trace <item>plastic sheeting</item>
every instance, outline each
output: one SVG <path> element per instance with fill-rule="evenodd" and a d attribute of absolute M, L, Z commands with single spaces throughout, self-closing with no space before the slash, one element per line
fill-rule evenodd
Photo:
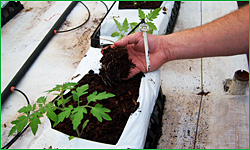
<path fill-rule="evenodd" d="M 106 17 L 104 21 L 102 22 L 100 30 L 100 44 L 102 45 L 109 44 L 113 44 L 112 42 L 108 41 L 109 40 L 113 41 L 117 41 L 119 37 L 111 37 L 111 34 L 115 31 L 119 31 L 113 19 L 114 17 L 119 23 L 120 21 L 121 25 L 126 17 L 128 21 L 128 23 L 136 22 L 139 23 L 140 21 L 138 15 L 138 9 L 118 9 L 119 4 L 120 3 L 116 2 L 112 9 Z M 158 30 L 154 30 L 153 34 L 158 35 L 160 35 L 165 34 L 171 14 L 174 3 L 174 1 L 163 1 L 161 7 L 166 7 L 166 14 L 165 12 L 164 14 L 162 9 L 159 13 L 159 16 L 155 19 L 153 21 L 156 26 Z M 145 13 L 146 14 L 150 12 L 150 9 L 142 9 Z M 108 40 L 102 40 L 104 39 L 108 39 Z M 139 31 L 139 29 L 135 30 L 138 31 Z M 131 29 L 127 30 L 130 31 Z"/>
<path fill-rule="evenodd" d="M 83 139 L 77 138 L 71 140 L 67 140 L 69 136 L 65 134 L 55 130 L 51 128 L 51 124 L 47 118 L 45 125 L 41 134 L 30 148 L 43 148 L 49 145 L 53 148 L 76 148 L 74 149 L 83 148 L 108 148 L 106 149 L 117 148 L 121 149 L 130 148 L 143 148 L 145 143 L 150 117 L 154 107 L 155 101 L 157 99 L 160 86 L 160 70 L 156 71 L 147 73 L 146 72 L 145 77 L 142 78 L 140 87 L 139 92 L 139 96 L 137 101 L 141 103 L 139 107 L 134 113 L 132 113 L 128 120 L 123 132 L 117 144 L 115 145 L 101 143 Z M 95 73 L 99 73 L 100 63 L 99 61 L 102 56 L 100 48 L 93 48 L 91 47 L 86 54 L 87 56 L 82 59 L 79 65 L 74 74 L 74 76 L 81 74 L 76 78 L 70 81 L 73 82 L 78 82 L 84 75 L 88 73 L 88 71 L 92 69 Z"/>

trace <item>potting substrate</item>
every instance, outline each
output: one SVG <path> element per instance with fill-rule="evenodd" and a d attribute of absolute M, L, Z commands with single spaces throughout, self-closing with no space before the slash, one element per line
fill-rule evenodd
<path fill-rule="evenodd" d="M 29 128 L 19 135 L 7 136 L 12 126 L 11 122 L 19 116 L 17 110 L 26 105 L 25 99 L 20 93 L 16 92 L 2 98 L 2 114 L 1 147 L 8 148 L 46 148 L 50 149 L 67 148 L 79 149 L 86 148 L 117 148 L 121 149 L 142 148 L 248 148 L 248 112 L 248 90 L 241 95 L 232 95 L 233 87 L 242 84 L 236 78 L 230 79 L 235 74 L 243 69 L 249 71 L 245 56 L 241 55 L 237 56 L 189 60 L 177 60 L 163 65 L 160 69 L 153 72 L 139 74 L 128 80 L 124 80 L 130 67 L 136 67 L 129 60 L 125 49 L 116 50 L 111 48 L 101 49 L 113 43 L 118 37 L 110 37 L 111 33 L 118 30 L 113 20 L 115 17 L 121 24 L 125 17 L 131 22 L 138 22 L 138 8 L 142 8 L 147 14 L 150 7 L 162 7 L 158 17 L 154 21 L 158 29 L 152 34 L 169 34 L 173 32 L 175 26 L 175 32 L 201 25 L 226 14 L 236 9 L 235 2 L 180 2 L 162 1 L 156 2 L 140 1 L 128 2 L 25 2 L 21 2 L 24 8 L 18 3 L 6 5 L 5 14 L 12 12 L 9 22 L 2 24 L 2 38 L 2 91 L 12 77 L 11 73 L 16 73 L 17 68 L 22 67 L 10 83 L 14 83 L 17 88 L 23 90 L 33 104 L 44 91 L 50 89 L 57 84 L 68 82 L 79 82 L 78 86 L 89 83 L 89 93 L 95 91 L 100 92 L 105 91 L 115 94 L 115 96 L 98 102 L 112 111 L 108 113 L 113 120 L 100 122 L 91 114 L 85 115 L 83 120 L 90 119 L 81 137 L 77 137 L 70 120 L 65 121 L 52 128 L 53 122 L 46 117 L 41 118 L 42 124 L 39 125 L 37 134 L 34 136 Z M 42 52 L 32 59 L 33 51 L 37 46 Z M 48 100 L 54 101 L 56 96 L 52 93 L 48 95 Z M 27 62 L 33 61 L 31 64 L 21 66 L 27 57 Z M 47 41 L 43 41 L 47 35 L 54 37 Z M 66 97 L 71 95 L 70 91 L 65 91 L 64 96 Z M 82 104 L 87 99 L 83 95 Z M 67 103 L 75 106 L 75 101 Z M 55 31 L 52 26 L 60 28 Z M 71 135 L 76 137 L 69 141 Z M 124 3 L 129 4 L 130 8 L 126 7 Z M 12 143 L 11 139 L 18 137 Z M 39 41 L 43 46 L 39 48 Z M 7 61 L 8 56 L 13 56 Z M 6 65 L 9 69 L 6 73 Z"/>

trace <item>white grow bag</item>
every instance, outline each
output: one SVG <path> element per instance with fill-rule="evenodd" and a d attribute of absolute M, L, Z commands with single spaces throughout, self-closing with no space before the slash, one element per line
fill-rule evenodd
<path fill-rule="evenodd" d="M 100 45 L 113 44 L 112 42 L 108 41 L 109 40 L 113 41 L 117 41 L 119 37 L 111 37 L 111 34 L 115 31 L 119 31 L 113 19 L 114 17 L 121 25 L 126 17 L 129 23 L 135 22 L 139 23 L 140 21 L 138 15 L 138 9 L 118 9 L 119 5 L 119 2 L 116 2 L 113 7 L 108 14 L 103 22 L 102 22 L 100 30 Z M 158 30 L 154 30 L 153 34 L 158 35 L 160 35 L 165 34 L 171 15 L 172 10 L 174 6 L 174 1 L 163 1 L 160 7 L 166 7 L 167 10 L 163 12 L 162 8 L 160 12 L 159 11 L 159 16 L 155 19 L 153 21 L 156 26 Z M 142 9 L 145 13 L 146 14 L 150 12 L 150 9 Z M 128 30 L 129 32 L 133 29 L 129 28 Z M 139 32 L 139 29 L 137 29 L 136 32 Z M 108 40 L 103 40 L 103 39 L 107 39 Z"/>
<path fill-rule="evenodd" d="M 98 142 L 83 139 L 79 138 L 75 138 L 71 140 L 68 140 L 69 135 L 62 133 L 51 128 L 50 122 L 47 118 L 43 130 L 30 148 L 43 148 L 49 145 L 53 148 L 57 148 L 62 149 L 60 148 L 82 149 L 86 148 L 91 149 L 89 148 L 97 149 L 95 148 L 110 149 L 114 148 L 117 149 L 137 148 L 135 149 L 143 148 L 145 143 L 146 139 L 147 132 L 150 119 L 155 103 L 156 99 L 157 99 L 160 87 L 160 70 L 155 71 L 147 73 L 146 72 L 145 77 L 142 77 L 141 83 L 139 91 L 139 96 L 137 101 L 140 102 L 139 108 L 133 113 L 132 113 L 127 122 L 123 132 L 119 140 L 116 145 L 106 144 Z M 88 73 L 88 71 L 92 69 L 95 73 L 99 73 L 100 64 L 99 60 L 100 60 L 102 56 L 100 48 L 93 48 L 91 47 L 86 54 L 87 56 L 83 58 L 75 72 L 74 76 L 80 74 L 77 78 L 70 81 L 73 82 L 78 82 L 84 75 Z"/>

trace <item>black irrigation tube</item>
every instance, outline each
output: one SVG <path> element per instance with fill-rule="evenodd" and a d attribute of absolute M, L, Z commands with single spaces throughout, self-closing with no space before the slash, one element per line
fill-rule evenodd
<path fill-rule="evenodd" d="M 1 148 L 2 149 L 7 149 L 21 136 L 28 128 L 30 124 L 30 122 L 27 126 L 26 124 L 26 127 L 21 131 L 14 136 L 15 137 L 10 140 L 12 141 L 9 141 L 6 145 Z M 30 102 L 28 98 L 25 93 L 20 90 L 15 88 L 16 87 L 12 87 L 12 91 L 11 89 L 12 92 L 17 91 L 22 94 L 25 98 L 27 102 L 27 104 L 30 104 Z M 30 112 L 29 113 L 30 115 Z"/>
<path fill-rule="evenodd" d="M 39 44 L 30 56 L 16 74 L 1 94 L 1 107 L 11 93 L 10 89 L 12 85 L 13 86 L 16 86 L 18 83 L 26 73 L 37 58 L 50 40 L 51 40 L 54 35 L 54 30 L 57 30 L 65 20 L 66 19 L 68 15 L 76 5 L 78 3 L 77 1 L 73 1 L 67 8 L 60 17 L 47 34 Z"/>
<path fill-rule="evenodd" d="M 72 31 L 79 28 L 88 22 L 90 18 L 90 11 L 86 5 L 82 2 L 80 1 L 81 4 L 87 9 L 88 13 L 88 17 L 85 22 L 84 22 L 80 25 L 71 29 L 66 30 L 62 31 L 59 31 L 57 30 L 53 32 L 56 33 L 54 32 L 58 33 L 62 33 Z"/>

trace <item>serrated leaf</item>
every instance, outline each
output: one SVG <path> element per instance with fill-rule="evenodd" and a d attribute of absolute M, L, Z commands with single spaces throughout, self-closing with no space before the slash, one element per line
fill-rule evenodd
<path fill-rule="evenodd" d="M 148 24 L 149 28 L 149 29 L 156 30 L 157 30 L 157 28 L 154 23 L 150 22 L 145 23 Z"/>
<path fill-rule="evenodd" d="M 70 82 L 66 82 L 68 83 L 64 83 L 62 86 L 62 91 L 66 90 L 70 90 L 76 86 L 77 84 L 78 86 L 78 83 Z"/>
<path fill-rule="evenodd" d="M 74 136 L 69 136 L 68 139 L 71 140 L 76 137 Z"/>
<path fill-rule="evenodd" d="M 32 110 L 33 112 L 36 108 L 36 104 L 34 104 L 32 108 Z"/>
<path fill-rule="evenodd" d="M 87 90 L 89 89 L 89 85 L 87 84 L 86 84 L 82 86 L 77 88 L 76 90 L 78 95 L 79 95 L 79 97 L 83 95 L 88 93 Z"/>
<path fill-rule="evenodd" d="M 37 112 L 39 111 L 35 112 L 35 116 L 36 115 L 39 117 L 43 117 L 43 115 L 39 112 Z"/>
<path fill-rule="evenodd" d="M 21 116 L 19 117 L 18 118 L 18 119 L 11 122 L 11 124 L 15 124 L 15 128 L 18 134 L 21 130 L 22 131 L 23 128 L 27 125 L 29 117 L 27 116 Z"/>
<path fill-rule="evenodd" d="M 107 114 L 106 113 L 106 112 L 110 112 L 110 110 L 106 108 L 103 108 L 103 105 L 102 105 L 98 103 L 98 104 L 95 105 L 91 110 L 91 112 L 93 115 L 94 116 L 98 119 L 99 122 L 102 122 L 103 119 L 108 120 L 112 120 L 112 118 Z"/>
<path fill-rule="evenodd" d="M 90 94 L 87 98 L 87 101 L 90 102 L 92 101 L 95 102 L 95 98 L 97 95 L 97 91 L 94 91 L 94 92 Z"/>
<path fill-rule="evenodd" d="M 40 103 L 45 104 L 46 100 L 47 97 L 43 96 L 41 97 L 39 97 L 36 102 L 36 103 Z"/>
<path fill-rule="evenodd" d="M 10 131 L 8 137 L 12 135 L 17 129 L 16 130 L 16 126 L 13 126 Z"/>
<path fill-rule="evenodd" d="M 46 116 L 52 120 L 52 121 L 57 122 L 58 117 L 57 116 L 55 113 L 53 108 L 49 107 L 46 108 L 47 113 Z"/>
<path fill-rule="evenodd" d="M 57 99 L 57 106 L 60 106 L 62 104 L 63 100 L 64 99 Z"/>
<path fill-rule="evenodd" d="M 28 106 L 25 106 L 18 110 L 19 113 L 24 113 L 28 114 L 28 112 L 32 111 L 32 107 L 29 103 Z"/>
<path fill-rule="evenodd" d="M 84 85 L 75 89 L 77 90 L 75 91 L 70 92 L 73 94 L 73 98 L 75 101 L 79 101 L 80 96 L 81 96 L 88 93 L 88 92 L 85 91 L 88 90 L 89 86 L 90 85 L 86 84 Z"/>
<path fill-rule="evenodd" d="M 119 30 L 119 31 L 123 31 L 123 29 L 121 25 L 118 21 L 119 20 L 113 19 L 115 23 Z"/>
<path fill-rule="evenodd" d="M 45 91 L 45 92 L 50 93 L 54 91 L 63 92 L 61 91 L 69 90 L 73 88 L 75 87 L 73 86 L 75 86 L 79 83 L 70 82 L 66 82 L 68 83 L 64 83 L 63 85 L 56 85 L 53 89 Z"/>
<path fill-rule="evenodd" d="M 87 113 L 87 112 L 86 108 L 79 106 L 75 108 L 72 112 L 73 115 L 72 116 L 73 121 L 72 122 L 74 131 L 75 129 L 76 131 L 76 128 L 80 125 L 81 121 L 83 118 L 83 113 Z"/>
<path fill-rule="evenodd" d="M 45 92 L 50 93 L 54 91 L 59 91 L 60 92 L 62 88 L 62 85 L 56 85 L 53 89 L 45 91 Z"/>
<path fill-rule="evenodd" d="M 41 113 L 45 113 L 46 111 L 46 107 L 44 106 L 45 107 L 40 107 L 39 110 Z"/>
<path fill-rule="evenodd" d="M 40 120 L 37 116 L 36 114 L 32 114 L 30 120 L 30 125 L 33 135 L 35 135 L 37 131 L 38 127 L 38 124 L 41 124 Z"/>
<path fill-rule="evenodd" d="M 97 91 L 94 92 L 87 97 L 88 102 L 92 102 L 90 101 L 96 102 L 96 100 L 100 100 L 109 98 L 110 97 L 114 97 L 115 95 L 110 93 L 106 93 L 106 91 L 102 92 L 98 94 L 97 95 Z"/>
<path fill-rule="evenodd" d="M 65 99 L 63 98 L 57 100 L 57 106 L 60 106 L 63 102 L 65 104 L 71 100 L 69 99 L 73 96 L 70 96 Z"/>
<path fill-rule="evenodd" d="M 132 29 L 139 23 L 135 22 L 134 22 L 130 23 L 131 30 Z"/>
<path fill-rule="evenodd" d="M 63 113 L 62 111 L 58 116 L 57 122 L 54 123 L 53 127 L 54 127 L 59 123 L 63 121 L 64 119 L 69 117 L 71 113 L 71 111 L 73 108 L 72 104 L 71 106 L 70 104 L 69 106 L 62 109 Z"/>
<path fill-rule="evenodd" d="M 150 13 L 147 14 L 146 17 L 148 20 L 153 21 L 153 19 L 156 19 L 159 14 L 159 13 L 162 8 L 157 8 L 153 10 L 150 10 Z"/>
<path fill-rule="evenodd" d="M 145 14 L 139 7 L 138 9 L 138 13 L 139 15 L 137 16 L 141 19 L 139 20 L 145 19 Z"/>
<path fill-rule="evenodd" d="M 79 101 L 79 97 L 76 91 L 73 91 L 71 92 L 73 96 L 73 100 L 78 101 Z"/>
<path fill-rule="evenodd" d="M 120 35 L 121 34 L 117 31 L 116 31 L 112 33 L 111 36 L 111 37 L 115 37 Z"/>
<path fill-rule="evenodd" d="M 129 26 L 127 18 L 125 18 L 125 20 L 123 22 L 123 28 L 125 32 L 127 32 L 129 28 Z"/>

